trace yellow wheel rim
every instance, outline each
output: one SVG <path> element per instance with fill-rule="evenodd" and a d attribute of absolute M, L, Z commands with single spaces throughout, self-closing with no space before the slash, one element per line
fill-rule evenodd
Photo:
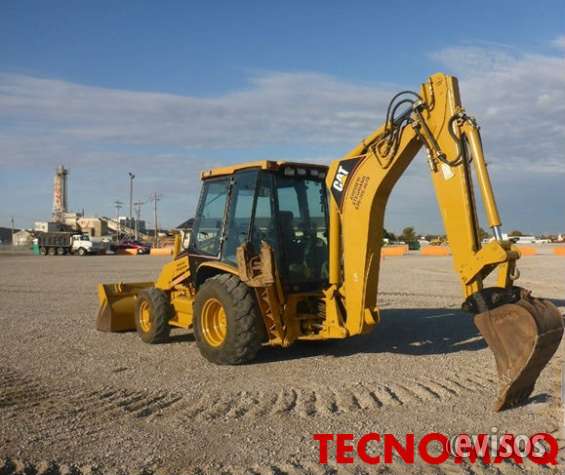
<path fill-rule="evenodd" d="M 224 341 L 227 334 L 227 317 L 223 306 L 220 301 L 214 298 L 210 298 L 204 303 L 201 314 L 201 323 L 202 335 L 208 344 L 213 347 L 219 347 Z"/>
<path fill-rule="evenodd" d="M 151 313 L 148 301 L 143 300 L 140 305 L 139 312 L 139 322 L 141 330 L 145 333 L 149 332 L 151 328 Z"/>

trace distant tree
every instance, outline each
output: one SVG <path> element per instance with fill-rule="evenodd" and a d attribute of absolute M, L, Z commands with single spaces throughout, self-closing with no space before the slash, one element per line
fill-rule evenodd
<path fill-rule="evenodd" d="M 517 237 L 525 235 L 520 231 L 518 230 L 514 230 L 509 233 L 509 236 L 515 236 Z"/>
<path fill-rule="evenodd" d="M 490 234 L 481 227 L 479 229 L 479 238 L 482 242 L 482 240 L 490 238 Z"/>
<path fill-rule="evenodd" d="M 409 226 L 407 227 L 406 227 L 402 230 L 402 234 L 400 236 L 401 240 L 408 243 L 409 242 L 418 240 L 417 239 L 417 235 L 414 228 L 415 227 Z"/>
<path fill-rule="evenodd" d="M 396 235 L 394 233 L 390 232 L 387 231 L 386 228 L 383 228 L 383 238 L 388 239 L 390 240 L 388 241 L 397 241 L 398 239 Z"/>

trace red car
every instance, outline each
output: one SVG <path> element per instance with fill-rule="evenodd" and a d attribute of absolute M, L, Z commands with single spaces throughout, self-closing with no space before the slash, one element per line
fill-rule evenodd
<path fill-rule="evenodd" d="M 150 252 L 151 246 L 138 241 L 130 240 L 123 240 L 117 246 L 113 246 L 115 251 L 121 249 L 137 249 L 137 254 L 147 254 Z"/>

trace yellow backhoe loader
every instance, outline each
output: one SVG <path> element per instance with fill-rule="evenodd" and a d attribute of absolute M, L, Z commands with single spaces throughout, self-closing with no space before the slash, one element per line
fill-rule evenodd
<path fill-rule="evenodd" d="M 424 147 L 451 251 L 465 299 L 462 309 L 475 315 L 473 320 L 494 354 L 500 382 L 496 411 L 526 402 L 539 375 L 557 349 L 563 333 L 563 320 L 557 308 L 547 300 L 533 298 L 528 291 L 516 286 L 518 249 L 502 237 L 501 224 L 485 162 L 478 126 L 462 107 L 456 78 L 436 73 L 421 86 L 419 92 L 403 91 L 391 99 L 384 124 L 344 156 L 327 167 L 313 164 L 261 161 L 214 169 L 202 173 L 203 186 L 188 250 L 181 251 L 178 239 L 172 261 L 166 264 L 155 282 L 100 284 L 97 329 L 104 331 L 136 330 L 143 341 L 154 344 L 166 340 L 172 327 L 192 328 L 201 354 L 216 364 L 239 364 L 251 361 L 263 345 L 287 347 L 297 340 L 342 339 L 369 332 L 380 322 L 377 294 L 385 206 L 393 187 L 420 149 Z M 487 218 L 496 240 L 480 244 L 473 179 L 477 182 Z M 485 288 L 482 281 L 496 269 L 496 286 Z"/>

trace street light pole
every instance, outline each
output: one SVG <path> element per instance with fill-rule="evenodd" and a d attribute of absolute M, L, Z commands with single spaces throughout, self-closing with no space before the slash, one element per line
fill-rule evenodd
<path fill-rule="evenodd" d="M 117 200 L 113 203 L 116 209 L 116 224 L 117 222 L 116 231 L 116 241 L 119 242 L 120 236 L 120 230 L 121 224 L 120 226 L 119 212 L 120 210 L 123 206 L 123 202 Z"/>
<path fill-rule="evenodd" d="M 133 218 L 133 181 L 135 177 L 135 176 L 132 172 L 128 172 L 130 180 L 130 184 L 129 207 L 129 218 L 130 222 L 127 227 L 131 227 L 131 222 Z"/>

